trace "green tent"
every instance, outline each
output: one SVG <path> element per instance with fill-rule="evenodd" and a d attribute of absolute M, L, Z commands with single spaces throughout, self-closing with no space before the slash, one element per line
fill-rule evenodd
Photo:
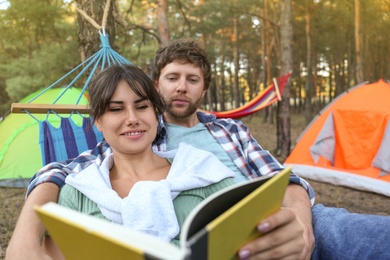
<path fill-rule="evenodd" d="M 0 186 L 7 187 L 26 187 L 30 179 L 34 174 L 38 170 L 42 167 L 42 162 L 39 141 L 39 124 L 38 120 L 44 120 L 47 118 L 52 125 L 57 127 L 61 124 L 59 115 L 51 114 L 36 114 L 32 115 L 26 114 L 10 114 L 0 123 Z M 20 101 L 19 103 L 27 103 L 33 98 L 40 96 L 30 103 L 35 104 L 51 104 L 64 90 L 64 88 L 52 88 L 40 95 L 41 90 L 31 94 Z M 82 90 L 75 88 L 69 88 L 55 104 L 75 104 Z M 82 119 L 79 114 L 72 115 L 72 120 L 78 125 L 82 125 Z M 88 104 L 88 95 L 85 93 L 78 104 L 83 105 Z M 70 116 L 68 115 L 60 115 L 63 116 Z"/>

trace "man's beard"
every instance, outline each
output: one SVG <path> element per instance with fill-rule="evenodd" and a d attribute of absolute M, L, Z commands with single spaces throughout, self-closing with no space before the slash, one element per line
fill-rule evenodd
<path fill-rule="evenodd" d="M 194 103 L 193 103 L 189 101 L 188 104 L 187 108 L 185 110 L 181 110 L 176 108 L 172 105 L 172 99 L 168 101 L 166 101 L 167 107 L 165 113 L 166 113 L 172 117 L 175 118 L 179 119 L 183 119 L 188 117 L 194 114 L 197 110 L 201 101 L 202 101 L 202 98 L 200 98 Z"/>

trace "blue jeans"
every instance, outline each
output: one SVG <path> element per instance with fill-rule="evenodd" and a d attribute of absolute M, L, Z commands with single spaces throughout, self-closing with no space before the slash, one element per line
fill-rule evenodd
<path fill-rule="evenodd" d="M 328 259 L 332 260 L 341 259 L 345 260 L 349 259 L 353 260 L 362 259 L 371 259 L 375 260 L 390 259 L 390 216 L 371 215 L 365 214 L 349 213 L 346 209 L 338 208 L 325 207 L 321 204 L 317 204 L 312 208 L 314 233 L 316 242 L 313 254 L 312 259 Z"/>

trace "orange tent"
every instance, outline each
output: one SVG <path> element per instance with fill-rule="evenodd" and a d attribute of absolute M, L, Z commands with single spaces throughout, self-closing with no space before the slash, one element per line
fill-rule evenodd
<path fill-rule="evenodd" d="M 298 139 L 297 144 L 290 155 L 285 161 L 285 165 L 291 165 L 295 173 L 303 177 L 310 179 L 377 193 L 390 196 L 390 84 L 380 79 L 377 83 L 359 85 L 352 88 L 340 95 L 319 113 L 307 127 Z"/>

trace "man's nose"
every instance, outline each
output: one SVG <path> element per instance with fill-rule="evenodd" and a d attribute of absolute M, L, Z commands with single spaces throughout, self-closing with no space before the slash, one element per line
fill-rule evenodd
<path fill-rule="evenodd" d="M 184 92 L 184 94 L 187 90 L 187 83 L 185 79 L 180 79 L 178 82 L 178 84 L 176 88 L 176 91 L 182 93 Z"/>

